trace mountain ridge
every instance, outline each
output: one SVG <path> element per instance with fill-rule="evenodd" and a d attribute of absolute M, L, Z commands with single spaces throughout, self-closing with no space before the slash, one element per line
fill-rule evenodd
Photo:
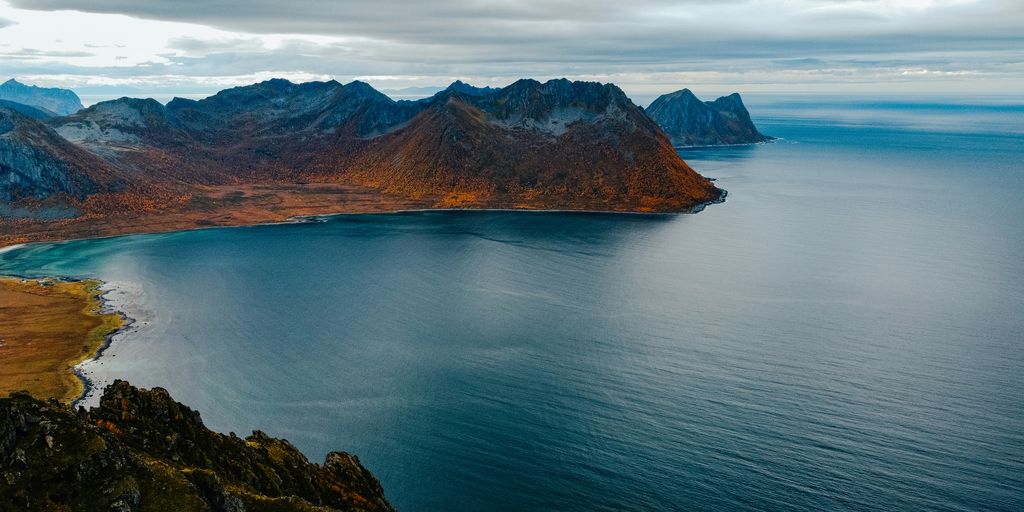
<path fill-rule="evenodd" d="M 189 216 L 189 222 L 244 222 L 245 216 L 267 218 L 266 204 L 278 203 L 273 218 L 286 213 L 308 214 L 299 201 L 312 188 L 330 186 L 346 197 L 358 193 L 361 211 L 373 207 L 371 196 L 377 193 L 379 205 L 416 203 L 418 207 L 548 209 L 666 212 L 687 212 L 721 200 L 725 193 L 686 165 L 661 129 L 615 85 L 559 79 L 542 82 L 525 78 L 500 89 L 474 87 L 458 81 L 428 99 L 395 101 L 362 81 L 342 84 L 336 81 L 295 83 L 280 78 L 232 88 L 200 100 L 175 98 L 165 105 L 151 99 L 122 98 L 98 103 L 71 115 L 45 119 L 42 123 L 96 159 L 129 195 L 117 195 L 117 208 L 103 197 L 79 201 L 87 226 L 72 218 L 60 227 L 92 233 L 109 231 L 107 224 L 138 224 L 145 214 L 165 213 L 165 219 Z M 0 219 L 0 241 L 18 234 Z M 352 211 L 343 198 L 338 205 L 320 213 Z M 136 210 L 133 218 L 111 217 L 111 211 Z M 60 203 L 63 197 L 41 195 L 35 201 Z M 53 232 L 43 224 L 37 223 L 32 230 Z M 96 188 L 109 189 L 111 183 L 99 180 Z"/>

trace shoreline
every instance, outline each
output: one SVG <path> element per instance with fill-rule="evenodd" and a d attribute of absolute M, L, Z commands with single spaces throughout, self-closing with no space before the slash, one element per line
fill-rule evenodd
<path fill-rule="evenodd" d="M 176 230 L 128 233 L 45 241 L 19 243 L 0 247 L 0 254 L 37 244 L 62 244 L 80 241 L 109 239 L 122 237 L 180 233 L 193 231 L 326 222 L 332 219 L 354 216 L 429 213 L 460 213 L 487 212 L 543 214 L 620 215 L 663 217 L 700 213 L 710 205 L 724 203 L 729 191 L 720 188 L 721 194 L 714 200 L 699 203 L 685 210 L 676 212 L 654 212 L 566 209 L 473 208 L 410 208 L 371 212 L 355 212 L 351 211 L 310 215 L 295 215 L 283 221 L 249 223 L 215 226 L 198 226 Z M 139 320 L 132 315 L 124 303 L 118 303 L 110 294 L 123 290 L 116 284 L 96 278 L 70 278 L 47 276 L 30 276 L 8 273 L 0 275 L 0 279 L 41 282 L 51 280 L 68 283 L 83 283 L 94 286 L 91 298 L 96 301 L 96 316 L 116 315 L 119 320 L 117 327 L 105 334 L 99 344 L 91 351 L 74 360 L 70 366 L 70 372 L 81 385 L 81 391 L 68 401 L 74 408 L 86 404 L 100 387 L 88 369 L 89 365 L 97 363 L 112 346 L 117 336 L 124 335 L 139 327 Z"/>
<path fill-rule="evenodd" d="M 771 144 L 785 139 L 778 137 L 769 137 L 769 139 L 764 141 L 743 143 L 725 144 L 697 145 L 693 145 L 673 146 L 673 148 L 678 150 L 693 149 L 703 149 L 726 148 L 740 147 Z"/>
<path fill-rule="evenodd" d="M 25 389 L 40 398 L 54 398 L 67 403 L 76 404 L 88 390 L 90 383 L 78 370 L 78 366 L 97 357 L 109 344 L 112 337 L 123 330 L 128 320 L 127 314 L 109 305 L 102 288 L 106 283 L 96 279 L 85 279 L 2 275 L 0 279 L 0 297 L 4 298 L 4 305 L 12 314 L 0 320 L 0 324 L 5 326 L 4 336 L 9 337 L 3 345 L 4 359 L 8 366 L 2 374 L 3 388 L 10 392 Z"/>
<path fill-rule="evenodd" d="M 144 231 L 51 240 L 43 240 L 17 243 L 6 246 L 0 246 L 0 254 L 26 246 L 38 244 L 60 244 L 79 241 L 100 240 L 134 236 L 181 233 L 194 231 L 297 224 L 322 222 L 326 219 L 354 216 L 371 216 L 416 213 L 473 212 L 495 212 L 537 214 L 590 214 L 665 217 L 697 214 L 702 212 L 710 205 L 725 203 L 729 191 L 720 188 L 721 192 L 719 197 L 713 200 L 698 203 L 684 210 L 673 212 L 658 212 L 575 209 L 473 208 L 406 208 L 382 211 L 348 211 L 331 213 L 294 215 L 285 220 L 278 221 L 199 226 L 161 231 Z"/>
<path fill-rule="evenodd" d="M 76 408 L 88 400 L 93 392 L 97 390 L 94 381 L 82 367 L 87 364 L 98 361 L 111 346 L 116 336 L 127 332 L 136 324 L 137 320 L 129 315 L 125 309 L 116 307 L 111 300 L 106 296 L 117 289 L 108 282 L 94 279 L 99 284 L 97 289 L 103 292 L 97 296 L 101 304 L 101 313 L 118 315 L 121 320 L 120 326 L 106 335 L 102 342 L 92 354 L 72 366 L 72 372 L 82 384 L 82 391 L 70 403 L 72 408 Z M 110 286 L 105 290 L 101 290 L 105 286 Z"/>

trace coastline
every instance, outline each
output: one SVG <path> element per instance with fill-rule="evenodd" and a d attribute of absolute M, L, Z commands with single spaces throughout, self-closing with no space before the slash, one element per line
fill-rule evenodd
<path fill-rule="evenodd" d="M 721 193 L 717 199 L 700 202 L 684 210 L 671 212 L 616 210 L 572 209 L 508 208 L 475 208 L 471 207 L 439 208 L 428 207 L 424 208 L 403 208 L 388 210 L 366 211 L 348 211 L 292 215 L 283 220 L 235 223 L 220 225 L 198 225 L 190 227 L 164 230 L 148 230 L 90 236 L 20 242 L 5 246 L 0 245 L 0 254 L 17 249 L 24 246 L 41 243 L 51 243 L 56 244 L 89 240 L 99 240 L 131 236 L 165 234 L 205 230 L 238 228 L 322 222 L 326 219 L 350 216 L 373 215 L 384 215 L 416 213 L 473 212 L 500 212 L 534 214 L 595 214 L 667 217 L 701 213 L 710 205 L 725 203 L 728 193 L 727 189 L 719 189 Z"/>
<path fill-rule="evenodd" d="M 73 406 L 87 405 L 91 398 L 95 398 L 105 383 L 97 381 L 89 367 L 98 363 L 112 346 L 119 336 L 126 336 L 146 323 L 138 321 L 144 315 L 139 304 L 134 304 L 130 299 L 132 292 L 125 289 L 126 283 L 114 283 L 97 279 L 57 278 L 45 276 L 8 275 L 0 275 L 0 287 L 5 279 L 29 282 L 40 282 L 82 283 L 88 294 L 84 309 L 94 310 L 98 317 L 115 316 L 117 320 L 116 325 L 105 330 L 98 340 L 93 340 L 92 334 L 86 336 L 87 344 L 90 348 L 84 353 L 68 361 L 70 373 L 77 383 L 77 393 L 73 396 L 63 396 Z M 536 214 L 578 214 L 623 215 L 661 217 L 701 213 L 707 206 L 725 202 L 729 192 L 720 188 L 721 194 L 715 200 L 699 203 L 685 210 L 676 212 L 653 212 L 577 209 L 476 208 L 402 208 L 384 211 L 348 211 L 318 214 L 295 215 L 281 221 L 245 223 L 227 225 L 197 226 L 181 229 L 133 232 L 46 241 L 23 242 L 0 247 L 0 255 L 30 245 L 41 243 L 68 243 L 76 241 L 218 229 L 324 222 L 334 218 L 367 215 L 386 215 L 420 213 L 445 213 L 498 212 Z M 140 289 L 135 291 L 137 300 L 141 293 Z"/>
<path fill-rule="evenodd" d="M 19 276 L 0 276 L 0 304 L 9 314 L 0 320 L 3 330 L 3 361 L 0 365 L 3 389 L 9 392 L 23 389 L 32 392 L 41 398 L 54 398 L 75 404 L 86 391 L 88 384 L 75 370 L 79 365 L 96 357 L 109 343 L 110 338 L 124 328 L 127 316 L 107 306 L 101 281 L 93 279 L 30 278 Z"/>
<path fill-rule="evenodd" d="M 771 144 L 785 139 L 778 137 L 769 137 L 769 139 L 764 141 L 743 143 L 723 144 L 697 145 L 683 145 L 679 146 L 673 145 L 673 148 L 678 150 L 683 149 L 703 149 L 726 148 L 740 147 Z"/>
<path fill-rule="evenodd" d="M 108 296 L 118 289 L 106 281 L 94 280 L 99 283 L 97 290 L 102 292 L 97 296 L 101 304 L 101 313 L 117 315 L 121 320 L 120 326 L 114 330 L 106 334 L 102 342 L 91 354 L 72 366 L 72 372 L 80 380 L 82 387 L 81 391 L 70 403 L 73 408 L 84 405 L 93 394 L 99 389 L 90 374 L 84 367 L 98 361 L 111 346 L 115 337 L 129 332 L 138 321 L 128 314 L 125 308 L 116 306 Z"/>

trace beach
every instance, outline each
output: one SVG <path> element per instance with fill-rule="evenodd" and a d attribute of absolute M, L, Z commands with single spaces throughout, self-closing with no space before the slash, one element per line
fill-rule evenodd
<path fill-rule="evenodd" d="M 86 383 L 76 375 L 75 366 L 94 357 L 104 348 L 110 336 L 127 324 L 125 316 L 105 308 L 100 282 L 93 280 L 74 281 L 47 279 L 25 279 L 14 277 L 0 277 L 0 377 L 0 395 L 23 390 L 39 398 L 53 398 L 66 402 L 72 402 L 82 395 L 86 388 Z"/>

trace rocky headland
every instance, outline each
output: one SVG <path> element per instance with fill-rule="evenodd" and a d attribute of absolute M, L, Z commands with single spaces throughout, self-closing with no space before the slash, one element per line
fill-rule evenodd
<path fill-rule="evenodd" d="M 213 432 L 204 426 L 199 413 L 177 402 L 163 389 L 141 390 L 120 380 L 105 389 L 98 408 L 76 410 L 55 400 L 42 401 L 22 392 L 0 399 L 0 510 L 63 510 L 79 512 L 213 511 L 217 512 L 300 511 L 393 511 L 377 479 L 352 454 L 329 452 L 323 464 L 310 463 L 292 444 L 257 431 L 245 438 Z"/>
<path fill-rule="evenodd" d="M 660 96 L 646 109 L 646 113 L 662 128 L 675 147 L 734 145 L 766 142 L 774 139 L 760 133 L 755 126 L 739 94 L 735 93 L 707 102 L 701 101 L 687 88 Z"/>

